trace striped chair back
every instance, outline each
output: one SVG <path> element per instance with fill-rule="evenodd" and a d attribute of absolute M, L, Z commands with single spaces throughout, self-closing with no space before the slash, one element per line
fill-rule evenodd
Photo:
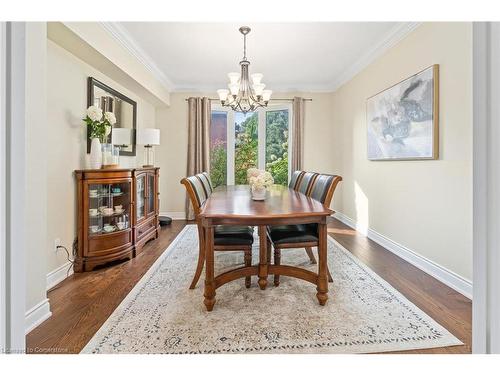
<path fill-rule="evenodd" d="M 303 172 L 301 177 L 296 188 L 296 190 L 304 194 L 308 195 L 313 184 L 318 174 L 313 172 Z"/>
<path fill-rule="evenodd" d="M 319 174 L 314 180 L 308 195 L 312 198 L 321 202 L 326 206 L 330 205 L 336 186 L 342 179 L 340 176 L 334 175 L 323 174 Z"/>
<path fill-rule="evenodd" d="M 194 210 L 195 215 L 198 215 L 203 204 L 204 204 L 211 192 L 208 193 L 203 181 L 205 181 L 205 176 L 202 174 L 198 174 L 196 175 L 187 177 L 181 180 L 181 184 L 184 184 L 186 188 L 191 202 Z"/>
<path fill-rule="evenodd" d="M 213 188 L 211 180 L 209 175 L 207 172 L 203 172 L 203 173 L 196 175 L 201 181 L 203 185 L 208 196 L 213 192 Z"/>
<path fill-rule="evenodd" d="M 289 187 L 292 189 L 297 190 L 298 184 L 299 181 L 301 176 L 303 173 L 303 171 L 294 171 L 292 175 L 290 180 Z"/>

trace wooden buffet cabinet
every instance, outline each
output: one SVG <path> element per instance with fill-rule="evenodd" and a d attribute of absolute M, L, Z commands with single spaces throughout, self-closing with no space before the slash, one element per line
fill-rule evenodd
<path fill-rule="evenodd" d="M 74 265 L 74 272 L 90 271 L 96 266 L 120 259 L 130 259 L 141 252 L 145 243 L 158 237 L 159 223 L 158 219 L 159 211 L 159 168 L 114 169 L 82 170 L 74 171 L 77 182 L 77 214 L 78 248 Z"/>

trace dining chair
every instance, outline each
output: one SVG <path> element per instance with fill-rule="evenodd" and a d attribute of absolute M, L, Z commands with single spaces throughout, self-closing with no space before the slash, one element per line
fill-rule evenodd
<path fill-rule="evenodd" d="M 199 251 L 197 267 L 193 279 L 189 288 L 194 289 L 201 275 L 205 260 L 205 256 L 204 241 L 205 243 L 204 229 L 199 218 L 199 215 L 204 204 L 207 199 L 213 191 L 212 183 L 208 174 L 206 172 L 184 178 L 180 182 L 185 186 L 194 211 L 196 224 L 197 224 L 199 241 Z M 219 225 L 214 228 L 214 251 L 244 251 L 244 260 L 245 266 L 251 266 L 252 260 L 253 228 L 248 226 L 233 226 Z M 250 289 L 251 281 L 251 276 L 245 277 L 245 286 Z"/>
<path fill-rule="evenodd" d="M 303 172 L 299 181 L 298 182 L 297 187 L 293 190 L 296 190 L 306 195 L 308 195 L 318 175 L 318 173 L 312 172 Z"/>
<path fill-rule="evenodd" d="M 316 260 L 312 251 L 312 247 L 317 247 L 319 243 L 318 224 L 298 224 L 294 225 L 269 226 L 267 232 L 269 242 L 274 249 L 274 265 L 281 265 L 281 250 L 288 248 L 299 248 L 304 247 L 310 259 L 311 263 L 316 264 Z M 299 185 L 300 192 L 306 191 L 305 194 L 329 207 L 336 187 L 342 178 L 336 175 L 320 174 L 309 172 L 305 172 Z M 279 275 L 274 275 L 274 285 L 279 286 Z M 328 275 L 329 283 L 333 281 L 329 270 L 328 269 Z M 310 181 L 302 183 L 306 177 Z"/>
<path fill-rule="evenodd" d="M 307 195 L 314 182 L 318 175 L 317 173 L 311 172 L 299 171 L 295 171 L 292 175 L 291 181 L 290 182 L 289 187 L 295 190 Z M 307 254 L 310 259 L 311 263 L 316 264 L 316 260 L 312 251 L 310 247 L 305 248 Z M 287 231 L 291 228 L 280 228 L 284 231 Z M 292 184 L 292 182 L 296 175 L 296 181 Z M 281 229 L 279 228 L 275 228 L 275 231 Z"/>
<path fill-rule="evenodd" d="M 289 183 L 289 187 L 292 189 L 296 190 L 299 182 L 304 172 L 298 170 L 293 172 Z"/>
<path fill-rule="evenodd" d="M 205 189 L 205 191 L 207 195 L 207 197 L 213 192 L 213 188 L 211 180 L 207 172 L 204 172 L 198 175 L 197 175 L 201 181 Z"/>

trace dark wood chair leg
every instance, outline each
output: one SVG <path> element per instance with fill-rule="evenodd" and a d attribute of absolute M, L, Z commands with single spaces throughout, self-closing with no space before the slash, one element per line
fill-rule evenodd
<path fill-rule="evenodd" d="M 250 267 L 252 264 L 252 250 L 251 248 L 247 250 L 245 250 L 244 254 L 244 258 L 245 266 Z M 246 288 L 250 288 L 251 286 L 251 276 L 247 276 L 246 278 L 245 276 L 245 286 Z"/>
<path fill-rule="evenodd" d="M 205 253 L 203 245 L 204 241 L 200 238 L 199 245 L 199 253 L 197 267 L 193 279 L 189 288 L 190 289 L 194 289 L 201 275 L 204 266 L 205 260 Z M 199 236 L 201 237 L 203 234 Z"/>
<path fill-rule="evenodd" d="M 274 248 L 274 264 L 278 266 L 281 262 L 280 263 L 281 257 L 281 249 Z M 274 284 L 275 286 L 279 286 L 280 280 L 280 275 L 274 275 Z"/>
<path fill-rule="evenodd" d="M 214 306 L 216 302 L 216 290 L 214 268 L 214 227 L 208 227 L 204 230 L 205 234 L 204 248 L 205 252 L 205 277 L 204 300 L 203 302 L 206 307 L 207 311 L 212 311 Z"/>
<path fill-rule="evenodd" d="M 268 238 L 267 241 L 267 261 L 269 265 L 271 262 L 271 258 L 272 244 L 270 240 Z"/>
<path fill-rule="evenodd" d="M 327 265 L 327 269 L 328 281 L 330 283 L 334 282 L 333 281 L 330 271 L 328 266 Z"/>
<path fill-rule="evenodd" d="M 308 256 L 310 260 L 311 264 L 317 264 L 317 262 L 314 255 L 311 247 L 306 247 L 305 249 Z"/>

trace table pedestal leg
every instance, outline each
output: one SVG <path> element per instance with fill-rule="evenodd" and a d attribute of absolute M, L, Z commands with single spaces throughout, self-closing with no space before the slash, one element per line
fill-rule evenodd
<path fill-rule="evenodd" d="M 324 306 L 326 304 L 328 297 L 328 282 L 327 259 L 327 228 L 325 223 L 320 223 L 318 226 L 319 235 L 318 258 L 318 272 L 317 291 L 316 295 L 320 305 Z"/>
<path fill-rule="evenodd" d="M 214 274 L 214 227 L 206 227 L 205 230 L 205 271 L 206 273 L 205 278 L 204 299 L 204 303 L 208 311 L 212 311 L 214 305 L 216 301 L 215 296 L 216 296 Z"/>
<path fill-rule="evenodd" d="M 259 238 L 259 265 L 258 274 L 259 278 L 258 283 L 261 290 L 265 290 L 267 285 L 268 270 L 268 266 L 267 241 L 267 231 L 266 226 L 258 226 Z"/>

